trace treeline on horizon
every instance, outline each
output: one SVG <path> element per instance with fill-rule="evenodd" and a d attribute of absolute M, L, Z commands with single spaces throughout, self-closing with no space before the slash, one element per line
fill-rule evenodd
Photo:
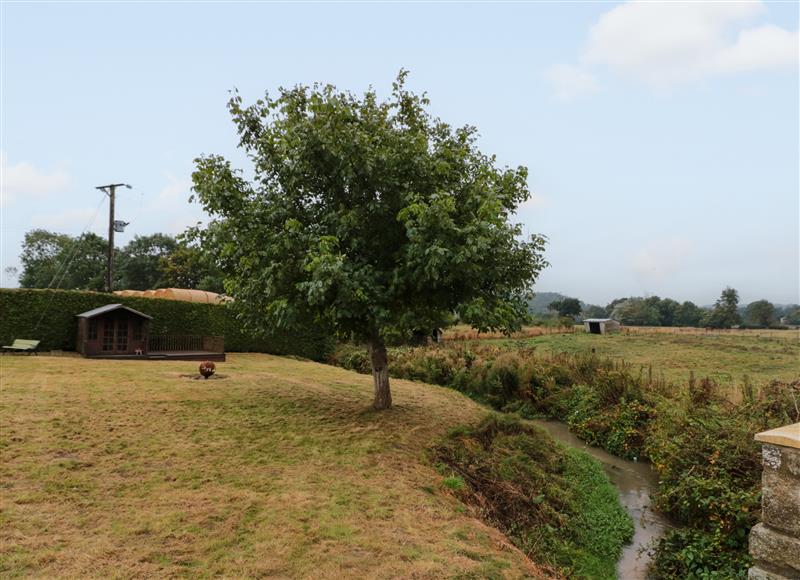
<path fill-rule="evenodd" d="M 726 288 L 715 305 L 710 308 L 699 306 L 690 301 L 679 302 L 670 298 L 650 297 L 627 297 L 617 298 L 605 306 L 584 303 L 578 299 L 552 292 L 536 293 L 528 303 L 533 323 L 551 324 L 560 321 L 566 322 L 589 318 L 612 318 L 628 326 L 696 327 L 724 328 L 737 327 L 765 328 L 800 324 L 800 304 L 775 305 L 765 299 L 741 306 L 736 289 Z M 211 255 L 195 242 L 195 231 L 191 228 L 184 234 L 173 236 L 161 233 L 134 237 L 125 246 L 115 249 L 114 289 L 145 290 L 172 287 L 224 292 L 223 275 Z M 7 268 L 7 273 L 19 276 L 19 287 L 100 291 L 104 289 L 108 240 L 92 232 L 76 236 L 39 229 L 26 232 L 20 257 L 22 272 Z"/>
<path fill-rule="evenodd" d="M 114 250 L 114 289 L 143 290 L 171 287 L 203 290 L 220 293 L 224 291 L 222 272 L 216 267 L 212 257 L 197 244 L 193 243 L 188 235 L 191 230 L 176 237 L 161 233 L 134 237 L 124 246 Z M 98 291 L 104 290 L 107 265 L 108 240 L 94 233 L 86 233 L 76 236 L 35 228 L 25 234 L 20 259 L 22 269 L 19 273 L 13 268 L 6 268 L 6 274 L 18 275 L 19 287 Z"/>
<path fill-rule="evenodd" d="M 565 296 L 558 293 L 539 293 L 528 305 L 535 321 L 546 323 L 561 319 L 578 320 L 584 318 L 611 318 L 629 326 L 691 327 L 724 328 L 775 328 L 787 325 L 800 325 L 800 304 L 776 305 L 764 299 L 740 306 L 737 290 L 728 287 L 724 289 L 716 303 L 710 307 L 699 306 L 690 301 L 679 302 L 670 298 L 650 297 L 627 297 L 617 298 L 604 307 L 597 305 L 583 303 L 578 299 Z"/>

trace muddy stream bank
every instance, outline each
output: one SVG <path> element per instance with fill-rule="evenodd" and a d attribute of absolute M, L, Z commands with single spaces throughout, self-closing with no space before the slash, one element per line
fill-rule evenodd
<path fill-rule="evenodd" d="M 618 490 L 621 504 L 634 521 L 634 536 L 632 542 L 625 546 L 617 565 L 617 577 L 623 580 L 642 580 L 646 578 L 647 569 L 651 560 L 646 550 L 671 526 L 663 515 L 652 509 L 650 496 L 656 493 L 658 482 L 658 476 L 648 463 L 639 463 L 614 456 L 601 449 L 589 446 L 569 431 L 567 425 L 561 422 L 536 420 L 532 422 L 547 430 L 553 438 L 569 446 L 583 450 L 601 462 L 612 483 Z"/>

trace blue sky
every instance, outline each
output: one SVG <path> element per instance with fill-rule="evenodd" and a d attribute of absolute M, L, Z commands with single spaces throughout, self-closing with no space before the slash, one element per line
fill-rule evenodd
<path fill-rule="evenodd" d="M 400 67 L 410 69 L 409 86 L 429 93 L 433 112 L 450 123 L 477 125 L 482 149 L 503 164 L 528 166 L 534 198 L 517 214 L 527 231 L 548 235 L 550 264 L 536 285 L 540 291 L 560 291 L 601 305 L 620 295 L 657 295 L 711 304 L 727 284 L 739 290 L 743 303 L 762 298 L 782 303 L 800 301 L 800 97 L 798 87 L 798 3 L 788 3 L 299 3 L 2 3 L 2 268 L 17 265 L 22 236 L 36 226 L 78 235 L 85 227 L 103 234 L 108 210 L 95 186 L 114 181 L 131 183 L 135 188 L 121 192 L 116 215 L 132 224 L 116 241 L 122 246 L 136 234 L 177 233 L 203 216 L 188 200 L 193 158 L 219 152 L 246 168 L 225 106 L 230 88 L 237 87 L 247 102 L 281 86 L 321 81 L 359 92 L 371 85 L 385 95 Z M 3 286 L 17 285 L 15 279 L 2 272 Z"/>

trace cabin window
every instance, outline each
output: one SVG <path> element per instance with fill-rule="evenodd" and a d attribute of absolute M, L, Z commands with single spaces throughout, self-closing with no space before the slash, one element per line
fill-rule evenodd
<path fill-rule="evenodd" d="M 117 332 L 116 351 L 126 351 L 128 346 L 128 334 L 127 319 L 121 319 L 117 321 Z"/>
<path fill-rule="evenodd" d="M 96 340 L 98 336 L 98 324 L 96 319 L 90 319 L 88 323 L 88 331 L 87 340 Z"/>
<path fill-rule="evenodd" d="M 104 326 L 102 344 L 102 351 L 112 351 L 114 344 L 114 319 L 104 319 Z"/>

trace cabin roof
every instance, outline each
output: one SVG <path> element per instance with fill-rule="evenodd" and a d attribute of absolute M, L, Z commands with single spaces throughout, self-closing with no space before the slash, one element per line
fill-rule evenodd
<path fill-rule="evenodd" d="M 126 310 L 136 315 L 152 320 L 152 317 L 136 310 L 118 303 L 114 304 L 110 304 L 93 309 L 76 315 L 76 317 L 86 318 L 90 318 L 120 309 Z"/>
<path fill-rule="evenodd" d="M 610 318 L 587 318 L 589 319 L 584 319 L 583 322 L 616 322 L 614 319 Z"/>

